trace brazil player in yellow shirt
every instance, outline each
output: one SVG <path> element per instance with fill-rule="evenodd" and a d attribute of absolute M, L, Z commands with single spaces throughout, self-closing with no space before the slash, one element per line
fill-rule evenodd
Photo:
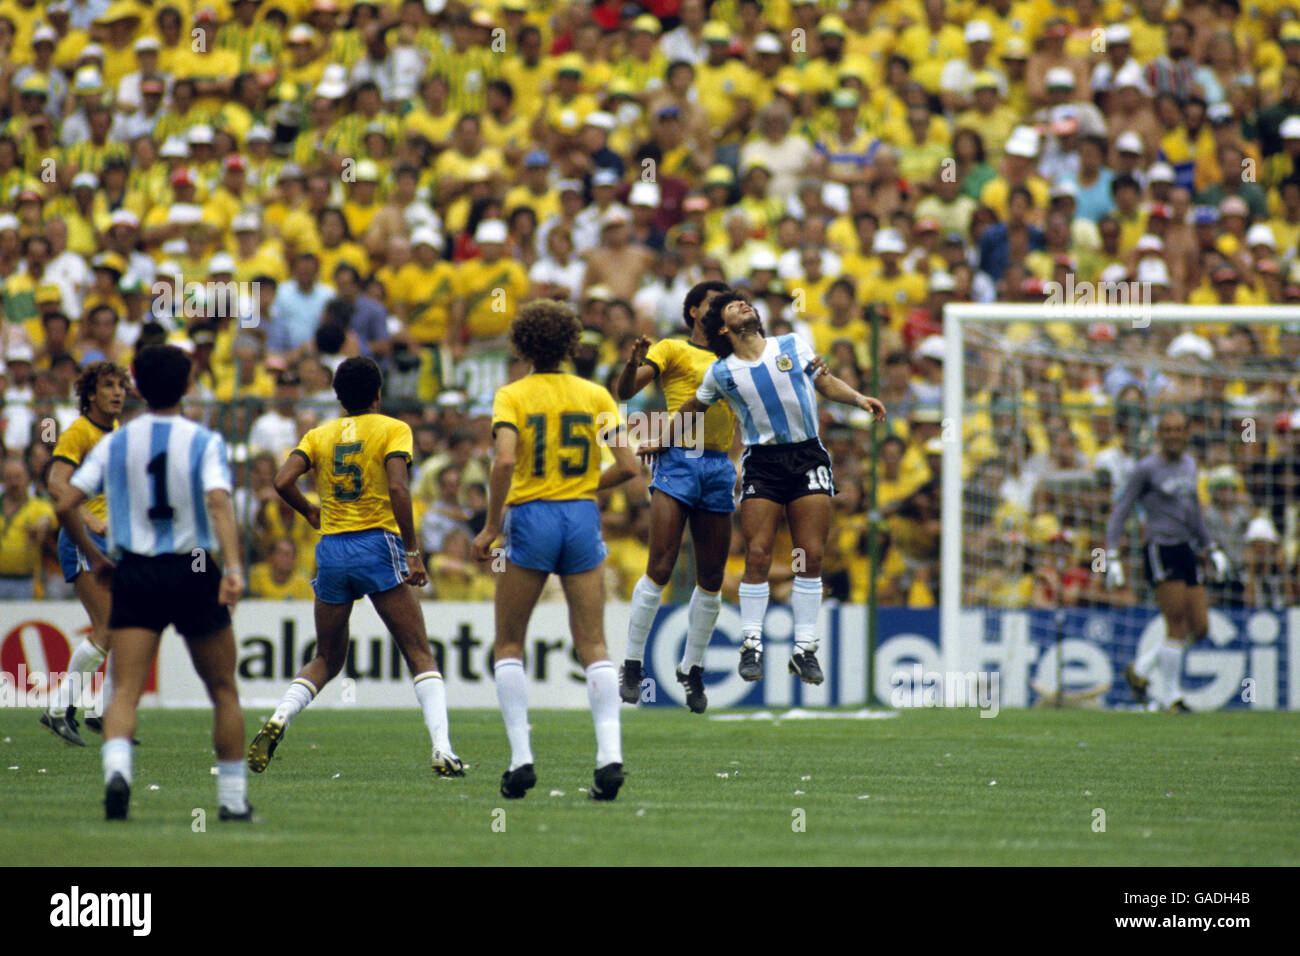
<path fill-rule="evenodd" d="M 67 672 L 50 702 L 50 709 L 39 717 L 40 724 L 70 744 L 86 746 L 78 731 L 74 699 L 79 689 L 90 688 L 94 674 L 109 652 L 108 623 L 111 599 L 109 586 L 92 573 L 86 556 L 61 527 L 57 540 L 60 565 L 66 581 L 72 583 L 91 620 L 91 632 L 73 652 Z M 86 366 L 75 383 L 81 414 L 61 435 L 54 448 L 48 481 L 49 492 L 58 501 L 68 489 L 68 481 L 100 439 L 114 430 L 125 399 L 127 379 L 124 369 L 103 360 Z M 82 519 L 96 546 L 107 553 L 107 506 L 103 494 L 91 498 L 81 507 Z M 85 717 L 87 727 L 102 733 L 102 717 Z M 110 689 L 105 682 L 100 710 L 107 706 Z"/>
<path fill-rule="evenodd" d="M 560 370 L 579 343 L 582 328 L 571 306 L 543 298 L 524 305 L 510 327 L 510 340 L 518 355 L 533 366 L 530 374 L 498 390 L 493 407 L 494 454 L 486 525 L 473 542 L 472 555 L 481 562 L 493 557 L 493 543 L 503 535 L 505 568 L 497 580 L 495 599 L 494 677 L 512 756 L 501 782 L 500 794 L 509 799 L 522 798 L 536 783 L 527 712 L 527 684 L 522 657 L 529 619 L 550 573 L 561 576 L 575 649 L 585 672 L 597 746 L 592 799 L 613 801 L 624 781 L 617 675 L 606 650 L 603 622 L 605 549 L 595 494 L 636 476 L 641 470 L 622 436 L 617 406 L 607 389 Z M 601 471 L 601 445 L 610 447 L 615 463 Z"/>
<path fill-rule="evenodd" d="M 736 468 L 729 456 L 735 437 L 735 418 L 726 403 L 718 403 L 703 416 L 703 452 L 673 446 L 656 457 L 653 467 L 649 556 L 645 572 L 633 589 L 627 650 L 620 674 L 620 693 L 626 704 L 638 703 L 642 678 L 642 662 L 649 633 L 678 556 L 688 518 L 695 550 L 696 584 L 689 603 L 687 636 L 676 678 L 686 689 L 686 703 L 693 713 L 703 713 L 707 707 L 702 661 L 721 606 L 721 591 L 735 503 Z M 694 395 L 703 378 L 716 359 L 696 321 L 704 314 L 713 297 L 730 289 L 726 283 L 714 280 L 695 284 L 684 299 L 683 317 L 690 334 L 687 340 L 665 339 L 651 346 L 649 338 L 640 337 L 614 388 L 619 398 L 627 401 L 657 378 L 663 390 L 669 416 Z"/>
<path fill-rule="evenodd" d="M 274 481 L 278 494 L 323 534 L 316 549 L 315 614 L 317 655 L 299 671 L 277 708 L 252 741 L 247 758 L 250 770 L 262 773 L 291 722 L 342 669 L 348 652 L 348 626 L 353 603 L 366 595 L 395 639 L 412 673 L 415 690 L 432 742 L 432 769 L 441 776 L 464 776 L 463 765 L 450 744 L 444 682 L 431 651 L 416 590 L 428 583 L 413 522 L 409 481 L 414 436 L 408 424 L 379 413 L 382 375 L 374 360 L 363 356 L 345 360 L 334 374 L 334 391 L 346 415 L 310 430 L 282 466 Z M 320 506 L 312 505 L 297 486 L 300 478 L 313 468 Z"/>

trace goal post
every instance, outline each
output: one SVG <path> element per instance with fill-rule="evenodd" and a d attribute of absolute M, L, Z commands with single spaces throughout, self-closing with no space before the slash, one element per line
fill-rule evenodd
<path fill-rule="evenodd" d="M 1037 591 L 1033 607 L 1002 592 L 998 561 L 1016 567 L 1014 549 L 1024 547 L 1047 562 L 1042 541 L 1023 546 L 1029 521 L 1062 551 L 1084 544 L 1068 531 L 1071 514 L 1034 514 L 1032 505 L 1020 523 L 988 509 L 1002 509 L 1002 500 L 981 490 L 996 482 L 1014 437 L 997 433 L 997 422 L 1015 421 L 1014 443 L 1029 442 L 1021 423 L 1029 412 L 1047 414 L 1032 390 L 1059 397 L 1070 386 L 1043 387 L 1042 379 L 1064 367 L 1073 377 L 1088 368 L 1097 409 L 1065 408 L 1051 420 L 1055 430 L 1072 433 L 1058 443 L 1068 447 L 1089 415 L 1115 415 L 1116 397 L 1097 385 L 1106 368 L 1135 367 L 1148 384 L 1193 381 L 1209 395 L 1211 382 L 1244 376 L 1246 397 L 1265 396 L 1253 405 L 1239 397 L 1207 399 L 1215 423 L 1243 420 L 1243 408 L 1258 414 L 1265 444 L 1280 442 L 1300 462 L 1300 371 L 1295 355 L 1276 355 L 1279 340 L 1293 350 L 1300 341 L 1300 306 L 1203 306 L 1127 303 L 1052 304 L 1048 303 L 949 304 L 944 313 L 940 559 L 940 650 L 944 668 L 951 674 L 999 670 L 1003 706 L 1030 706 L 1055 689 L 1058 702 L 1104 654 L 1111 664 L 1105 685 L 1096 688 L 1094 705 L 1118 704 L 1123 688 L 1108 690 L 1141 640 L 1150 642 L 1154 609 L 1131 538 L 1134 521 L 1130 518 L 1124 561 L 1133 599 L 1129 608 L 1101 608 L 1093 617 L 1114 622 L 1115 633 L 1098 625 L 1094 651 L 1082 647 L 1080 629 L 1095 623 L 1082 612 L 1061 614 L 1069 598 L 1053 609 Z M 1296 594 L 1283 579 L 1264 601 L 1283 623 L 1280 639 L 1258 637 L 1274 625 L 1255 622 L 1250 613 L 1263 607 L 1256 593 L 1244 598 L 1231 619 L 1241 634 L 1238 659 L 1188 659 L 1188 674 L 1214 674 L 1201 704 L 1216 707 L 1237 673 L 1260 671 L 1290 685 L 1259 706 L 1300 707 L 1300 683 L 1289 673 L 1300 644 L 1300 615 Z M 1242 496 L 1274 530 L 1284 579 L 1300 560 L 1300 485 L 1279 493 L 1270 485 L 1266 501 Z M 1156 397 L 1147 394 L 1125 429 L 1136 443 L 1126 453 L 1130 460 L 1150 452 L 1152 409 L 1183 400 L 1176 391 Z M 1240 326 L 1249 330 L 1240 339 L 1266 347 L 1234 365 L 1202 350 Z M 1095 551 L 1097 519 L 1106 492 L 1118 490 L 1079 452 L 1101 487 L 1092 492 L 1088 548 Z M 1061 662 L 1051 647 L 1065 619 L 1066 643 L 1076 642 L 1063 687 L 1054 687 Z M 1229 647 L 1224 623 L 1211 621 L 1215 647 Z M 1054 489 L 1068 488 L 1069 473 L 1053 471 Z M 991 467 L 971 486 L 973 465 L 987 461 Z M 1058 444 L 1037 419 L 1038 441 Z M 1192 449 L 1205 480 L 1204 444 Z M 1142 353 L 1123 351 L 1140 341 Z M 1057 509 L 1070 494 L 1056 493 Z M 972 439 L 975 421 L 985 429 Z M 1261 656 L 1266 648 L 1282 661 Z"/>

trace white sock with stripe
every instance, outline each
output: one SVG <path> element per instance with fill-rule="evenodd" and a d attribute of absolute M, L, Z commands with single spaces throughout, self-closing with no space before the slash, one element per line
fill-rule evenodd
<path fill-rule="evenodd" d="M 1182 697 L 1181 678 L 1181 668 L 1184 649 L 1181 643 L 1164 639 L 1158 649 L 1158 672 L 1160 676 L 1164 698 L 1162 702 L 1166 707 Z"/>
<path fill-rule="evenodd" d="M 248 808 L 246 795 L 247 791 L 246 762 L 242 759 L 233 761 L 218 761 L 217 791 L 218 805 L 234 813 L 245 813 Z"/>
<path fill-rule="evenodd" d="M 1137 658 L 1133 665 L 1134 672 L 1141 678 L 1149 679 L 1153 670 L 1157 664 L 1161 642 L 1155 642 L 1148 650 Z"/>
<path fill-rule="evenodd" d="M 92 687 L 94 675 L 100 664 L 105 661 L 106 652 L 97 646 L 87 637 L 74 651 L 68 665 L 68 670 L 58 685 L 55 697 L 51 702 L 51 713 L 62 714 L 75 703 L 82 703 L 89 707 L 90 695 L 85 692 Z M 108 704 L 106 695 L 104 705 Z"/>
<path fill-rule="evenodd" d="M 273 716 L 283 722 L 287 728 L 293 718 L 310 704 L 319 691 L 310 681 L 302 678 L 295 678 L 286 691 Z"/>
<path fill-rule="evenodd" d="M 449 723 L 447 714 L 445 685 L 441 674 L 436 671 L 427 671 L 413 677 L 414 687 L 434 749 L 449 755 L 453 753 L 449 738 Z"/>
<path fill-rule="evenodd" d="M 656 584 L 643 574 L 634 587 L 631 602 L 628 633 L 628 640 L 624 659 L 642 661 L 649 633 L 662 599 L 664 587 Z"/>
<path fill-rule="evenodd" d="M 823 585 L 821 576 L 814 578 L 794 577 L 791 600 L 794 640 L 797 651 L 817 650 L 818 644 L 815 635 L 815 631 L 822 603 Z"/>
<path fill-rule="evenodd" d="M 123 737 L 104 740 L 101 751 L 101 758 L 105 784 L 109 783 L 114 775 L 120 773 L 129 785 L 133 783 L 132 762 L 132 744 L 130 738 Z"/>
<path fill-rule="evenodd" d="M 770 596 L 770 588 L 768 582 L 753 584 L 741 582 L 738 589 L 742 632 L 745 646 L 762 651 L 762 640 L 763 624 Z"/>
<path fill-rule="evenodd" d="M 498 699 L 511 749 L 510 771 L 524 765 L 534 763 L 531 748 L 527 704 L 527 684 L 522 659 L 506 658 L 495 661 L 494 670 Z"/>
<path fill-rule="evenodd" d="M 586 670 L 588 697 L 593 719 L 597 747 L 596 762 L 597 768 L 613 763 L 622 763 L 620 720 L 620 701 L 616 668 L 610 660 L 603 660 L 591 664 Z"/>
<path fill-rule="evenodd" d="M 704 655 L 713 633 L 721 605 L 720 593 L 706 591 L 697 585 L 691 595 L 688 611 L 687 636 L 679 669 L 686 674 L 694 666 L 702 665 Z"/>

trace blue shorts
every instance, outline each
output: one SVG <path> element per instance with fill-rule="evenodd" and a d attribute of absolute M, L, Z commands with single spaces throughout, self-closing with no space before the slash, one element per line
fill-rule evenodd
<path fill-rule="evenodd" d="M 608 553 L 602 538 L 599 509 L 595 501 L 585 499 L 562 501 L 537 500 L 509 507 L 504 523 L 503 538 L 506 558 L 512 563 L 525 568 L 563 575 L 582 573 L 600 565 Z"/>
<path fill-rule="evenodd" d="M 695 452 L 696 457 L 688 457 L 688 450 L 680 447 L 670 447 L 662 450 L 653 461 L 651 489 L 663 492 L 680 501 L 689 509 L 731 514 L 735 509 L 734 497 L 736 476 L 735 468 L 726 453 L 718 451 Z"/>
<path fill-rule="evenodd" d="M 64 529 L 60 529 L 57 539 L 59 561 L 66 582 L 72 583 L 80 573 L 90 571 L 89 563 L 84 553 L 78 548 Z M 92 533 L 87 529 L 93 542 L 101 552 L 107 554 L 108 546 L 105 537 Z"/>
<path fill-rule="evenodd" d="M 373 528 L 361 531 L 330 534 L 322 537 L 316 548 L 317 573 L 312 583 L 317 597 L 322 603 L 338 605 L 351 603 L 365 596 L 390 590 L 403 584 L 408 568 L 402 543 L 398 536 L 384 529 Z"/>

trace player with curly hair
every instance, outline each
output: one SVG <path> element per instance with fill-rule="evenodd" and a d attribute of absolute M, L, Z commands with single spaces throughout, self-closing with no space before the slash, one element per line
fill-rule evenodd
<path fill-rule="evenodd" d="M 554 300 L 537 300 L 524 305 L 510 329 L 510 340 L 518 355 L 532 365 L 531 373 L 496 392 L 493 411 L 494 454 L 486 525 L 472 544 L 475 558 L 483 562 L 493 557 L 493 542 L 503 536 L 505 564 L 495 591 L 494 675 L 512 756 L 500 786 L 505 798 L 522 798 L 536 783 L 529 729 L 523 651 L 529 619 L 550 573 L 561 576 L 575 648 L 584 669 L 598 747 L 591 798 L 613 801 L 624 781 L 620 727 L 618 678 L 606 649 L 603 624 L 605 547 L 595 494 L 638 475 L 640 468 L 623 438 L 617 407 L 607 389 L 560 370 L 579 342 L 581 328 L 572 307 Z M 602 472 L 599 444 L 610 448 L 616 461 Z"/>

